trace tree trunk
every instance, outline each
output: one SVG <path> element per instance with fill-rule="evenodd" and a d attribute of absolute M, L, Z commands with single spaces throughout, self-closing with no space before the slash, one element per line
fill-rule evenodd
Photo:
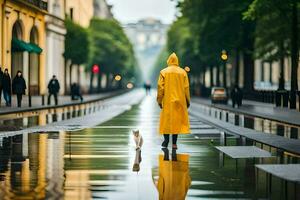
<path fill-rule="evenodd" d="M 246 93 L 248 92 L 252 92 L 254 89 L 254 85 L 253 87 L 254 81 L 254 61 L 251 54 L 247 52 L 245 52 L 244 55 L 244 88 Z"/>
<path fill-rule="evenodd" d="M 69 93 L 71 93 L 72 77 L 72 72 L 73 64 L 71 61 L 71 64 L 69 66 Z"/>
<path fill-rule="evenodd" d="M 79 86 L 81 84 L 80 77 L 80 65 L 78 65 L 77 68 L 77 80 Z"/>
<path fill-rule="evenodd" d="M 109 90 L 110 88 L 110 75 L 108 72 L 106 75 L 106 90 Z"/>
<path fill-rule="evenodd" d="M 206 76 L 205 78 L 206 71 L 206 68 L 204 68 L 202 72 L 202 86 L 205 86 L 205 80 Z"/>
<path fill-rule="evenodd" d="M 226 61 L 223 61 L 223 87 L 227 88 L 227 70 Z"/>
<path fill-rule="evenodd" d="M 213 70 L 213 66 L 211 66 L 209 67 L 210 71 L 210 87 L 213 87 L 214 85 L 214 79 Z"/>
<path fill-rule="evenodd" d="M 90 80 L 90 84 L 89 93 L 93 93 L 93 84 L 94 74 L 91 69 L 90 74 L 91 72 Z"/>
<path fill-rule="evenodd" d="M 97 79 L 98 77 L 97 82 L 97 91 L 98 93 L 101 92 L 101 87 L 102 77 L 101 73 L 98 73 Z"/>
<path fill-rule="evenodd" d="M 272 61 L 270 61 L 269 64 L 269 81 L 271 84 L 271 86 L 273 82 L 272 79 L 273 72 L 272 65 Z"/>
<path fill-rule="evenodd" d="M 235 85 L 239 85 L 239 81 L 240 65 L 240 54 L 238 49 L 236 49 L 236 55 L 235 60 L 236 58 L 235 62 L 236 66 L 235 67 L 235 78 L 234 83 Z"/>
<path fill-rule="evenodd" d="M 278 90 L 283 90 L 285 89 L 285 85 L 284 74 L 285 73 L 284 70 L 284 56 L 282 53 L 280 60 L 280 72 L 279 81 L 279 85 Z"/>
<path fill-rule="evenodd" d="M 297 78 L 298 64 L 299 56 L 298 37 L 298 19 L 297 0 L 293 0 L 292 11 L 292 26 L 291 53 L 292 60 L 291 79 L 291 86 L 290 103 L 290 107 L 291 109 L 295 109 L 296 107 L 296 92 L 298 89 L 298 82 Z"/>
<path fill-rule="evenodd" d="M 67 94 L 67 59 L 64 59 L 65 63 L 64 61 L 64 93 Z"/>
<path fill-rule="evenodd" d="M 217 69 L 216 72 L 216 77 L 217 81 L 216 79 L 216 84 L 219 88 L 220 84 L 220 66 L 218 65 L 216 69 Z"/>

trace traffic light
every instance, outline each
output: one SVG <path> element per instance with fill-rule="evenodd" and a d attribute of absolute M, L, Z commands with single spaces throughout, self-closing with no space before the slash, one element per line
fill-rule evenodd
<path fill-rule="evenodd" d="M 100 67 L 99 66 L 95 64 L 94 66 L 93 64 L 92 70 L 93 74 L 99 74 L 100 70 Z"/>

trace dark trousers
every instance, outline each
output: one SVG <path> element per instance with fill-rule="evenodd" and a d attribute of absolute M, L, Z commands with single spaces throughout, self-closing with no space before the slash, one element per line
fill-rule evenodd
<path fill-rule="evenodd" d="M 51 103 L 51 97 L 53 94 L 55 101 L 55 105 L 59 104 L 58 103 L 57 93 L 50 93 L 48 97 L 48 105 L 52 104 Z"/>
<path fill-rule="evenodd" d="M 81 94 L 79 93 L 75 94 L 72 94 L 71 96 L 71 100 L 78 100 L 79 97 L 82 102 L 83 100 L 83 98 Z"/>
<path fill-rule="evenodd" d="M 0 87 L 0 105 L 1 107 L 2 94 L 2 87 Z"/>
<path fill-rule="evenodd" d="M 177 140 L 178 136 L 177 134 L 173 134 L 172 137 L 172 142 L 173 144 L 177 144 Z M 167 145 L 169 142 L 170 135 L 168 134 L 164 134 L 164 141 Z"/>
<path fill-rule="evenodd" d="M 11 106 L 11 96 L 9 92 L 4 90 L 3 91 L 4 98 L 6 102 L 6 106 Z"/>
<path fill-rule="evenodd" d="M 17 94 L 17 103 L 18 107 L 21 107 L 22 98 L 22 94 Z"/>

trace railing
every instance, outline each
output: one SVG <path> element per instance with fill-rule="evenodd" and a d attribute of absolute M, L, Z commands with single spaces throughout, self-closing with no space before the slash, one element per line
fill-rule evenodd
<path fill-rule="evenodd" d="M 274 106 L 279 107 L 289 107 L 290 91 L 286 90 L 255 90 L 250 92 L 248 91 L 243 91 L 243 99 L 244 99 L 261 102 L 274 104 Z M 192 95 L 204 97 L 209 98 L 211 88 L 191 86 L 191 93 Z M 297 110 L 299 110 L 300 112 L 300 91 L 296 91 L 296 97 L 297 99 L 296 104 Z"/>
<path fill-rule="evenodd" d="M 48 3 L 42 0 L 20 0 L 22 1 L 32 5 L 40 9 L 47 11 Z"/>

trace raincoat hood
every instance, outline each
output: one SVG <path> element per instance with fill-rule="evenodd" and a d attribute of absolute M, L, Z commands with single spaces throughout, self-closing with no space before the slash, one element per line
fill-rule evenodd
<path fill-rule="evenodd" d="M 168 66 L 174 65 L 177 66 L 179 65 L 179 61 L 177 55 L 174 53 L 172 53 L 169 57 L 167 61 Z"/>

